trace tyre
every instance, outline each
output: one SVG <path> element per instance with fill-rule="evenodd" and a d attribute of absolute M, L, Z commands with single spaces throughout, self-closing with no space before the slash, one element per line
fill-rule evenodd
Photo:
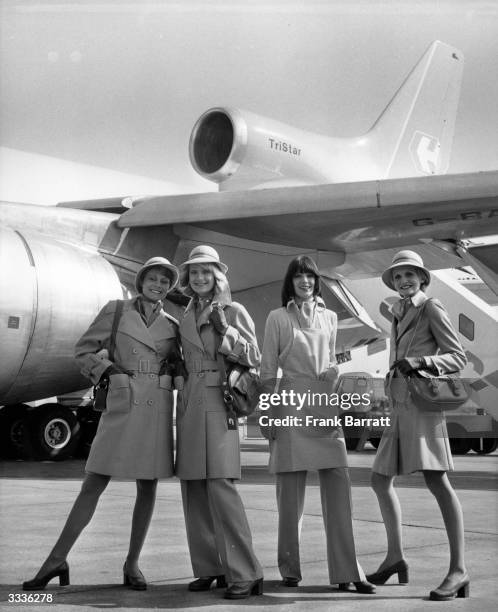
<path fill-rule="evenodd" d="M 477 438 L 471 440 L 471 446 L 472 450 L 479 454 L 486 454 L 494 452 L 498 446 L 498 439 L 494 438 Z"/>
<path fill-rule="evenodd" d="M 471 446 L 471 440 L 468 436 L 467 431 L 461 426 L 458 424 L 452 423 L 448 425 L 448 433 L 450 446 L 452 454 L 457 455 L 464 455 L 470 450 Z"/>
<path fill-rule="evenodd" d="M 25 447 L 25 425 L 27 417 L 27 407 L 22 404 L 3 407 L 0 411 L 0 450 L 2 458 L 12 459 L 25 458 L 26 454 Z"/>
<path fill-rule="evenodd" d="M 449 443 L 450 441 L 450 446 L 452 454 L 457 455 L 464 455 L 470 450 L 471 446 L 471 439 L 467 438 L 450 438 Z"/>
<path fill-rule="evenodd" d="M 48 404 L 41 406 L 32 413 L 26 423 L 32 451 L 35 458 L 42 460 L 62 460 L 72 455 L 77 447 L 80 435 L 80 427 L 76 417 L 72 411 L 57 404 Z"/>

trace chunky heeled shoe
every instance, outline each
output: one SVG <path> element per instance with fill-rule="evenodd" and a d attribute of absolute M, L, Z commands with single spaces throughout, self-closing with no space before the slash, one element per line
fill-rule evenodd
<path fill-rule="evenodd" d="M 470 591 L 470 582 L 467 575 L 463 580 L 454 585 L 454 587 L 450 589 L 444 589 L 440 587 L 434 590 L 430 591 L 429 599 L 437 601 L 447 601 L 456 598 L 465 598 L 469 597 Z"/>
<path fill-rule="evenodd" d="M 229 599 L 240 599 L 247 598 L 252 595 L 263 595 L 263 577 L 254 581 L 242 582 L 233 583 L 224 593 L 224 598 Z"/>
<path fill-rule="evenodd" d="M 26 591 L 31 590 L 40 590 L 45 588 L 49 581 L 58 576 L 60 586 L 66 586 L 70 584 L 69 575 L 69 567 L 67 561 L 63 561 L 59 566 L 50 571 L 38 576 L 31 580 L 23 582 L 22 588 Z"/>
<path fill-rule="evenodd" d="M 129 587 L 134 590 L 147 590 L 147 583 L 141 571 L 139 569 L 139 576 L 134 576 L 130 575 L 127 571 L 127 566 L 125 561 L 123 568 L 123 585 Z"/>
<path fill-rule="evenodd" d="M 352 583 L 358 593 L 365 594 L 376 594 L 376 589 L 374 585 L 367 581 L 358 581 Z M 343 591 L 349 591 L 350 582 L 346 583 L 339 583 L 338 588 Z"/>
<path fill-rule="evenodd" d="M 408 584 L 409 580 L 408 573 L 408 565 L 406 561 L 402 559 L 396 563 L 384 569 L 373 573 L 366 576 L 366 579 L 370 582 L 377 585 L 382 585 L 393 575 L 397 573 L 399 584 Z"/>
<path fill-rule="evenodd" d="M 280 584 L 283 586 L 288 587 L 297 587 L 300 581 L 299 579 L 290 577 L 284 577 L 281 582 Z"/>
<path fill-rule="evenodd" d="M 201 577 L 188 584 L 188 590 L 196 592 L 199 591 L 205 591 L 210 589 L 213 581 L 216 581 L 215 588 L 225 588 L 228 586 L 224 575 L 220 575 L 216 576 Z"/>

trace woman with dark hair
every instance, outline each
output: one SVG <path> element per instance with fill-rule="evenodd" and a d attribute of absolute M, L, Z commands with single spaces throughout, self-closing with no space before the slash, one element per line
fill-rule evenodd
<path fill-rule="evenodd" d="M 350 482 L 347 467 L 347 455 L 341 428 L 331 424 L 323 427 L 320 420 L 333 418 L 338 413 L 328 402 L 315 404 L 310 398 L 315 395 L 330 397 L 336 387 L 338 371 L 335 361 L 335 347 L 337 327 L 337 315 L 326 307 L 320 295 L 320 275 L 314 260 L 307 256 L 300 256 L 291 261 L 284 279 L 282 291 L 282 307 L 269 313 L 266 324 L 261 366 L 262 389 L 271 393 L 277 390 L 282 399 L 279 405 L 272 406 L 270 417 L 281 419 L 290 425 L 262 428 L 262 432 L 270 441 L 270 472 L 276 474 L 279 519 L 278 538 L 278 564 L 284 586 L 296 587 L 302 578 L 300 565 L 299 542 L 304 503 L 306 478 L 308 470 L 318 470 L 324 523 L 327 542 L 327 552 L 330 584 L 339 584 L 340 590 L 348 590 L 351 581 L 359 593 L 375 593 L 375 587 L 366 581 L 364 573 L 356 559 L 353 533 Z M 297 394 L 302 398 L 297 405 L 288 400 Z M 282 378 L 277 386 L 277 370 L 282 369 Z"/>
<path fill-rule="evenodd" d="M 427 298 L 425 291 L 431 280 L 430 272 L 424 267 L 422 259 L 416 252 L 405 250 L 396 254 L 391 265 L 382 275 L 383 282 L 401 297 L 392 307 L 393 317 L 391 335 L 391 366 L 388 378 L 388 389 L 392 407 L 390 426 L 384 431 L 372 469 L 372 486 L 378 498 L 387 536 L 387 553 L 378 570 L 367 577 L 376 584 L 383 584 L 396 573 L 400 583 L 408 583 L 408 566 L 403 554 L 400 503 L 393 485 L 396 475 L 422 471 L 426 485 L 436 499 L 442 514 L 450 546 L 450 568 L 440 586 L 430 592 L 430 600 L 448 600 L 457 597 L 467 597 L 469 592 L 469 579 L 464 562 L 464 533 L 462 509 L 446 473 L 453 465 L 444 412 L 425 412 L 418 408 L 409 395 L 406 378 L 418 374 L 436 376 L 458 372 L 466 365 L 466 356 L 457 335 L 443 306 L 438 300 Z"/>
<path fill-rule="evenodd" d="M 96 384 L 104 379 L 108 381 L 106 408 L 101 417 L 85 468 L 86 472 L 82 486 L 57 542 L 34 579 L 23 583 L 23 590 L 41 590 L 53 578 L 58 577 L 61 585 L 69 584 L 69 569 L 66 558 L 77 539 L 94 514 L 99 499 L 112 477 L 136 480 L 137 494 L 133 515 L 129 549 L 123 568 L 123 584 L 135 590 L 146 590 L 147 583 L 137 564 L 155 506 L 157 479 L 173 477 L 173 409 L 172 378 L 167 371 L 179 360 L 178 322 L 163 310 L 162 301 L 178 281 L 178 269 L 163 257 L 154 257 L 147 261 L 137 273 L 135 282 L 138 296 L 122 302 L 122 313 L 117 323 L 114 352 L 110 361 L 109 348 L 118 303 L 114 300 L 105 305 L 75 346 L 76 359 L 81 367 L 82 374 Z"/>
<path fill-rule="evenodd" d="M 190 591 L 208 591 L 214 582 L 217 587 L 227 587 L 223 596 L 228 599 L 240 599 L 263 594 L 263 571 L 253 551 L 251 534 L 243 504 L 234 482 L 241 477 L 239 434 L 237 422 L 228 417 L 223 395 L 224 372 L 231 364 L 238 363 L 250 367 L 258 367 L 260 358 L 253 321 L 245 308 L 237 302 L 232 302 L 226 273 L 228 267 L 221 262 L 215 249 L 205 244 L 192 249 L 187 261 L 180 266 L 180 286 L 191 299 L 180 322 L 180 333 L 187 376 L 185 387 L 179 394 L 177 410 L 177 443 L 176 474 L 180 480 L 189 548 L 195 580 L 188 585 Z"/>

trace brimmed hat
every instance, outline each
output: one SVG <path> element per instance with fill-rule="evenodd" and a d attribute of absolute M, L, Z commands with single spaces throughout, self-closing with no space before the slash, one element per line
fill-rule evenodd
<path fill-rule="evenodd" d="M 391 266 L 385 270 L 382 276 L 382 280 L 390 289 L 395 290 L 392 277 L 392 272 L 395 268 L 403 266 L 410 266 L 415 268 L 422 272 L 422 273 L 425 278 L 425 285 L 427 286 L 430 284 L 431 278 L 430 272 L 424 266 L 422 258 L 416 252 L 409 250 L 403 250 L 394 255 Z"/>
<path fill-rule="evenodd" d="M 146 261 L 136 274 L 135 285 L 138 292 L 141 293 L 142 289 L 143 278 L 148 269 L 156 267 L 164 268 L 168 271 L 168 275 L 171 276 L 170 292 L 175 287 L 179 279 L 179 272 L 177 267 L 170 263 L 168 259 L 161 257 L 153 257 Z"/>
<path fill-rule="evenodd" d="M 179 267 L 181 271 L 185 270 L 187 266 L 193 264 L 212 263 L 218 266 L 223 273 L 226 274 L 228 270 L 228 266 L 220 261 L 219 255 L 215 249 L 207 245 L 200 245 L 191 250 L 188 260 L 182 263 Z"/>

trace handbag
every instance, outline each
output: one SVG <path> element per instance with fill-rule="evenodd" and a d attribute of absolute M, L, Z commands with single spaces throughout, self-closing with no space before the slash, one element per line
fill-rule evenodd
<path fill-rule="evenodd" d="M 223 356 L 218 350 L 217 357 L 220 372 L 223 377 L 222 388 L 224 401 L 229 417 L 246 417 L 253 413 L 259 401 L 260 387 L 260 378 L 255 368 L 249 367 L 236 363 L 231 365 L 227 370 Z M 220 336 L 220 347 L 223 340 Z"/>
<path fill-rule="evenodd" d="M 106 404 L 109 385 L 109 381 L 108 377 L 103 378 L 93 388 L 93 411 L 102 412 L 106 410 Z M 116 336 L 117 330 L 123 309 L 123 300 L 117 300 L 115 313 L 114 314 L 110 337 L 109 354 L 109 360 L 114 361 L 114 355 Z"/>
<path fill-rule="evenodd" d="M 465 403 L 469 399 L 470 395 L 469 389 L 466 387 L 466 383 L 459 378 L 446 375 L 448 376 L 432 377 L 428 378 L 424 376 L 409 376 L 407 380 L 408 388 L 412 400 L 419 409 L 423 411 L 435 412 L 455 410 Z"/>
<path fill-rule="evenodd" d="M 422 370 L 420 374 L 416 374 L 407 376 L 407 381 L 408 391 L 414 404 L 419 410 L 427 412 L 434 412 L 449 411 L 457 409 L 470 399 L 470 388 L 467 382 L 462 380 L 455 374 L 448 374 L 440 376 L 435 376 L 426 371 Z M 425 302 L 421 310 L 406 352 L 405 357 L 407 357 L 426 304 Z"/>

